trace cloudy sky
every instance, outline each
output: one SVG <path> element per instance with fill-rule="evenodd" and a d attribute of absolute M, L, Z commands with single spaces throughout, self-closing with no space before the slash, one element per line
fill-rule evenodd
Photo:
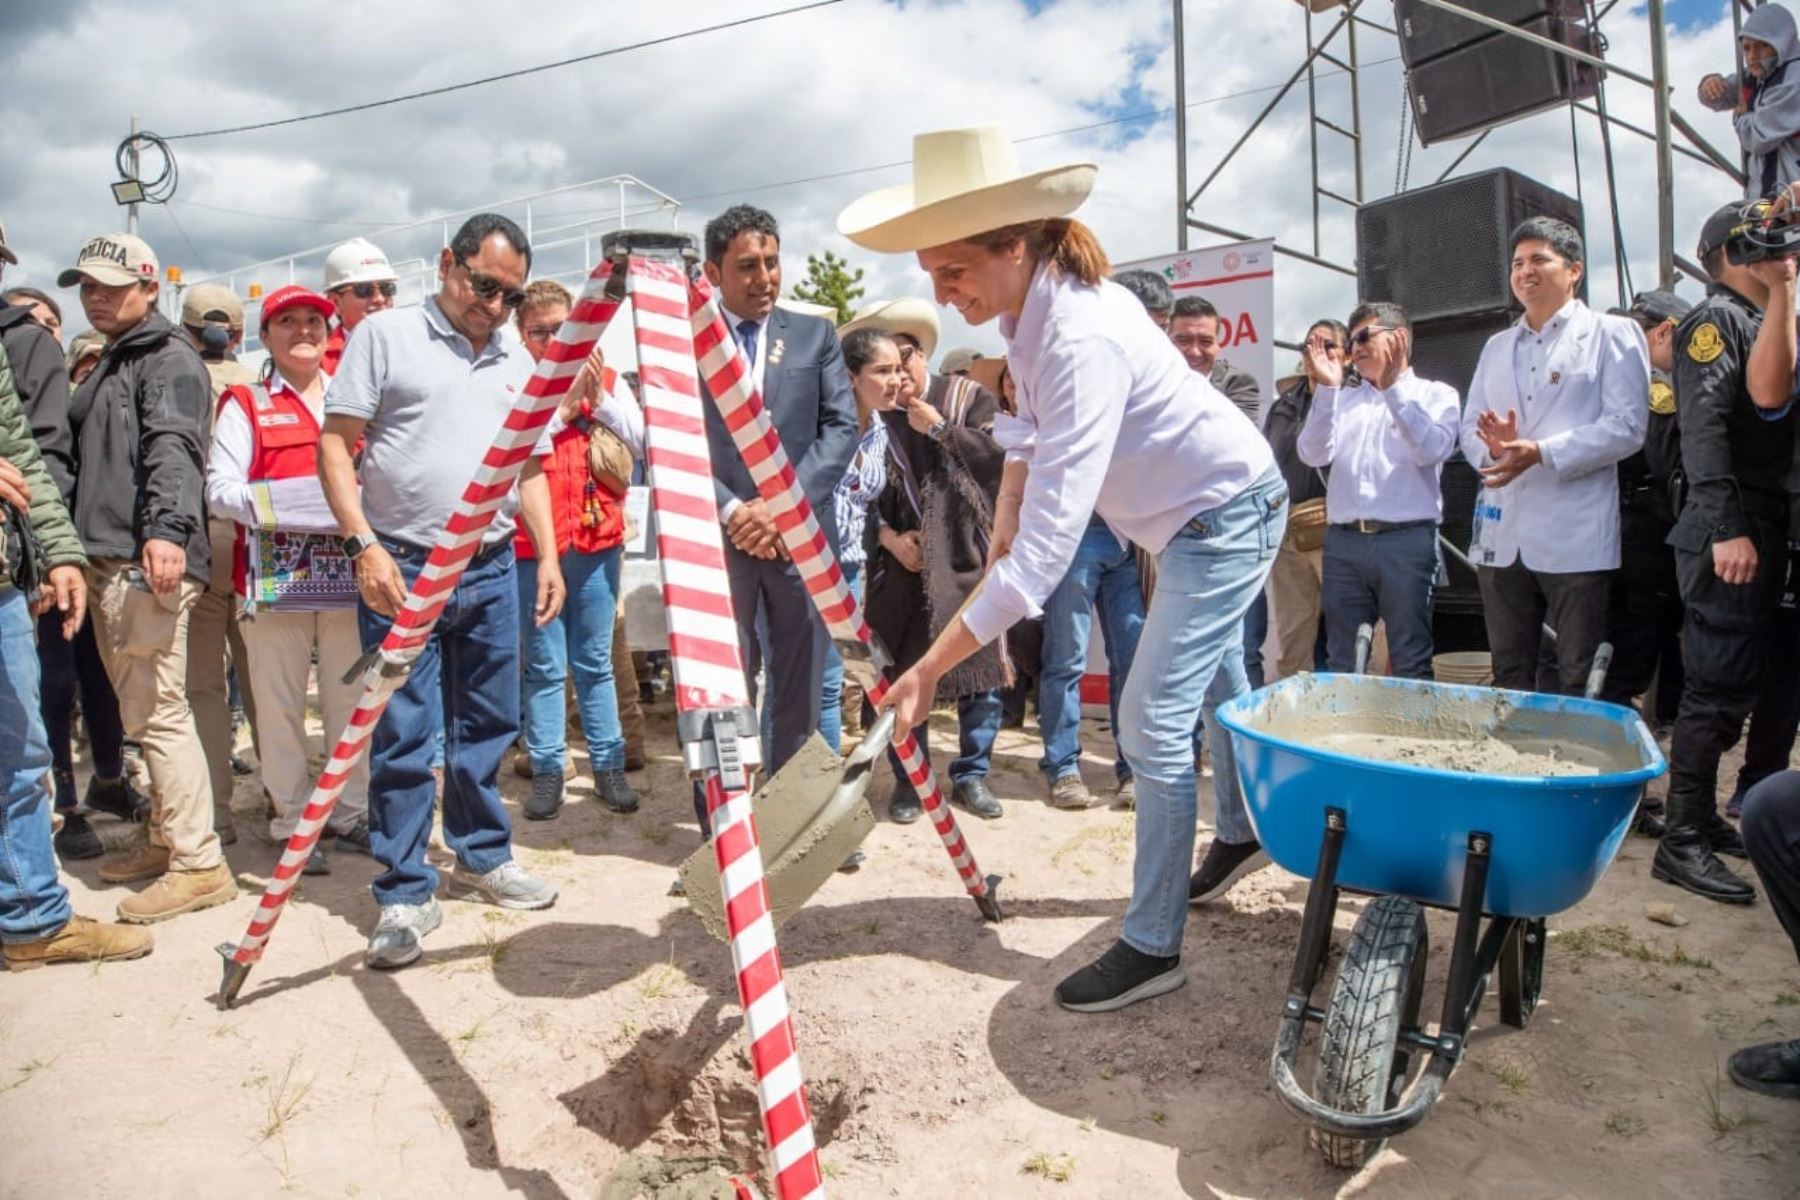
<path fill-rule="evenodd" d="M 441 226 L 401 227 L 435 215 L 624 172 L 681 201 L 681 225 L 692 230 L 739 198 L 767 207 L 782 220 L 790 286 L 812 250 L 832 249 L 868 270 L 870 295 L 924 292 L 924 279 L 909 260 L 869 255 L 835 235 L 836 212 L 859 193 L 903 180 L 913 132 L 993 121 L 1009 126 L 1027 168 L 1088 159 L 1101 165 L 1098 189 L 1082 214 L 1120 262 L 1176 248 L 1171 0 L 853 0 L 447 95 L 254 132 L 196 138 L 179 135 L 297 116 L 498 74 L 789 7 L 800 0 L 693 0 L 679 5 L 603 0 L 513 8 L 454 0 L 203 6 L 100 0 L 9 0 L 0 9 L 1 214 L 22 261 L 5 278 L 48 288 L 87 235 L 125 224 L 109 193 L 115 149 L 135 112 L 147 129 L 171 138 L 181 174 L 172 203 L 145 210 L 141 233 L 191 280 L 364 233 L 402 259 L 441 244 Z M 1190 179 L 1201 180 L 1304 56 L 1303 9 L 1291 0 L 1186 0 Z M 1304 90 L 1292 95 L 1201 199 L 1201 218 L 1312 249 Z M 1699 73 L 1731 69 L 1730 17 L 1724 0 L 1671 0 L 1671 73 L 1677 103 L 1704 135 L 1736 156 L 1727 116 L 1702 111 L 1691 97 Z M 1370 30 L 1360 36 L 1367 197 L 1392 193 L 1398 168 L 1402 83 L 1393 38 Z M 1567 109 L 1497 130 L 1460 169 L 1512 166 L 1572 194 L 1577 180 Z M 1654 283 L 1656 235 L 1651 143 L 1621 132 L 1614 144 L 1627 257 L 1638 288 Z M 1356 299 L 1345 278 L 1278 259 L 1277 333 L 1291 339 L 1317 314 L 1343 315 Z M 1584 115 L 1578 129 L 1596 302 L 1611 302 L 1613 269 L 1597 123 Z M 1705 213 L 1732 195 L 1733 185 L 1710 168 L 1676 157 L 1677 248 L 1686 255 Z M 1620 0 L 1604 22 L 1613 61 L 1649 74 L 1648 25 L 1642 0 Z M 576 191 L 534 205 L 536 228 L 600 217 L 617 192 Z M 1616 77 L 1607 91 L 1616 116 L 1649 127 L 1648 89 Z M 1465 144 L 1413 149 L 1410 185 L 1435 181 Z M 1323 255 L 1353 262 L 1352 222 L 1327 200 Z M 1328 139 L 1323 153 L 1328 186 L 1351 190 L 1350 153 Z M 1348 87 L 1327 68 L 1319 92 L 1324 113 L 1347 122 Z M 945 343 L 996 344 L 993 332 L 951 329 Z M 286 283 L 286 267 L 258 267 L 237 279 Z M 318 255 L 298 259 L 300 281 L 317 285 Z M 1366 0 L 1366 15 L 1391 23 L 1385 0 Z"/>

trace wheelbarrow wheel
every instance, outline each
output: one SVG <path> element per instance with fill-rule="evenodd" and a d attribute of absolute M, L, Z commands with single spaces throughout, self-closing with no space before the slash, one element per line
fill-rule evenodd
<path fill-rule="evenodd" d="M 1523 1029 L 1531 1018 L 1541 995 L 1547 929 L 1545 919 L 1539 918 L 1515 923 L 1502 949 L 1500 960 L 1501 981 L 1500 1000 L 1502 1022 L 1512 1027 Z"/>
<path fill-rule="evenodd" d="M 1324 1023 L 1313 1092 L 1319 1101 L 1345 1112 L 1371 1115 L 1394 1107 L 1404 1089 L 1412 1057 L 1402 1031 L 1416 1026 L 1424 984 L 1428 937 L 1423 909 L 1404 897 L 1383 896 L 1370 903 L 1356 921 L 1337 973 Z M 1331 1166 L 1359 1169 L 1385 1145 L 1385 1140 L 1354 1139 L 1312 1130 L 1310 1139 Z"/>

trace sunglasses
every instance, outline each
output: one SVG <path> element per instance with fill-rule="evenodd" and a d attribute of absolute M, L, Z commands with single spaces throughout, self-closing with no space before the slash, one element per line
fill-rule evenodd
<path fill-rule="evenodd" d="M 1357 347 L 1367 346 L 1378 334 L 1396 331 L 1396 327 L 1376 326 L 1365 326 L 1354 333 L 1350 338 L 1351 344 Z"/>
<path fill-rule="evenodd" d="M 523 288 L 509 288 L 502 282 L 490 276 L 474 271 L 460 256 L 454 260 L 469 276 L 471 289 L 479 300 L 487 301 L 499 296 L 507 309 L 517 309 L 525 303 L 527 295 Z"/>
<path fill-rule="evenodd" d="M 349 291 L 360 300 L 366 301 L 372 299 L 377 293 L 390 300 L 397 295 L 397 284 L 393 281 L 383 281 L 376 283 L 359 283 L 343 285 L 337 291 Z"/>

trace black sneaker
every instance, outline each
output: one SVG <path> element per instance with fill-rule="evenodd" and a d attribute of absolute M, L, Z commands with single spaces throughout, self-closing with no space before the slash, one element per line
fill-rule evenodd
<path fill-rule="evenodd" d="M 1707 845 L 1706 834 L 1690 829 L 1672 831 L 1659 842 L 1652 864 L 1652 878 L 1681 887 L 1702 897 L 1724 903 L 1746 905 L 1755 903 L 1756 889 L 1731 871 Z"/>
<path fill-rule="evenodd" d="M 1773 1097 L 1800 1100 L 1800 1038 L 1792 1041 L 1767 1043 L 1739 1050 L 1728 1058 L 1728 1072 L 1735 1083 L 1749 1090 Z"/>
<path fill-rule="evenodd" d="M 330 874 L 330 866 L 324 845 L 322 841 L 315 845 L 302 869 L 302 874 L 309 876 L 321 876 Z"/>
<path fill-rule="evenodd" d="M 626 814 L 638 811 L 641 799 L 628 782 L 623 769 L 612 769 L 598 772 L 595 778 L 596 794 L 604 806 L 615 813 Z"/>
<path fill-rule="evenodd" d="M 1190 879 L 1189 904 L 1202 904 L 1222 896 L 1240 879 L 1268 864 L 1270 859 L 1257 840 L 1244 843 L 1227 843 L 1215 837 L 1198 869 Z"/>
<path fill-rule="evenodd" d="M 1076 972 L 1057 985 L 1053 996 L 1062 1007 L 1076 1012 L 1108 1012 L 1173 991 L 1187 982 L 1178 957 L 1157 957 L 1142 953 L 1120 940 L 1093 963 Z"/>
<path fill-rule="evenodd" d="M 917 822 L 923 814 L 923 806 L 916 792 L 908 784 L 897 787 L 889 805 L 889 817 L 895 824 L 906 825 Z"/>
<path fill-rule="evenodd" d="M 149 801 L 136 790 L 126 775 L 112 780 L 103 780 L 97 776 L 90 778 L 82 805 L 91 811 L 105 813 L 127 822 L 141 822 L 149 811 Z"/>
<path fill-rule="evenodd" d="M 55 851 L 60 858 L 67 860 L 93 859 L 103 855 L 104 848 L 98 835 L 94 833 L 84 816 L 71 811 L 65 815 L 63 828 L 55 834 L 53 841 Z"/>
<path fill-rule="evenodd" d="M 524 803 L 523 811 L 526 818 L 541 821 L 554 819 L 558 814 L 563 803 L 564 793 L 564 780 L 560 773 L 548 772 L 533 776 L 531 791 Z"/>
<path fill-rule="evenodd" d="M 346 829 L 333 831 L 336 849 L 367 855 L 372 855 L 369 826 L 366 817 L 359 817 L 353 825 Z"/>
<path fill-rule="evenodd" d="M 953 801 L 974 815 L 986 820 L 997 819 L 1003 815 L 1004 809 L 988 788 L 985 778 L 972 778 L 955 784 L 953 788 Z"/>

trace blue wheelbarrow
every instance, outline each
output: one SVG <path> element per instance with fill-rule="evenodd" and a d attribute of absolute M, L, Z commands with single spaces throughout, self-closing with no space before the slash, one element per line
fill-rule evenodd
<path fill-rule="evenodd" d="M 1249 815 L 1269 857 L 1291 873 L 1312 878 L 1271 1063 L 1271 1075 L 1283 1104 L 1311 1129 L 1312 1142 L 1332 1165 L 1354 1169 L 1425 1117 L 1463 1054 L 1467 1032 L 1497 969 L 1501 1021 L 1523 1029 L 1540 997 L 1548 916 L 1577 904 L 1603 876 L 1625 837 L 1645 783 L 1666 769 L 1658 746 L 1634 710 L 1593 700 L 1345 674 L 1296 676 L 1239 698 L 1217 711 L 1232 740 Z M 1317 745 L 1364 733 L 1476 744 L 1495 739 L 1573 764 L 1582 774 L 1500 775 L 1376 760 Z M 1427 956 L 1426 905 L 1457 913 L 1441 1015 L 1434 1035 L 1419 1022 Z M 1346 891 L 1374 897 L 1355 922 L 1326 1007 L 1314 1006 L 1340 896 Z M 1322 1026 L 1313 1090 L 1298 1084 L 1296 1064 L 1308 1021 Z M 1415 1053 L 1429 1057 L 1414 1073 Z"/>

